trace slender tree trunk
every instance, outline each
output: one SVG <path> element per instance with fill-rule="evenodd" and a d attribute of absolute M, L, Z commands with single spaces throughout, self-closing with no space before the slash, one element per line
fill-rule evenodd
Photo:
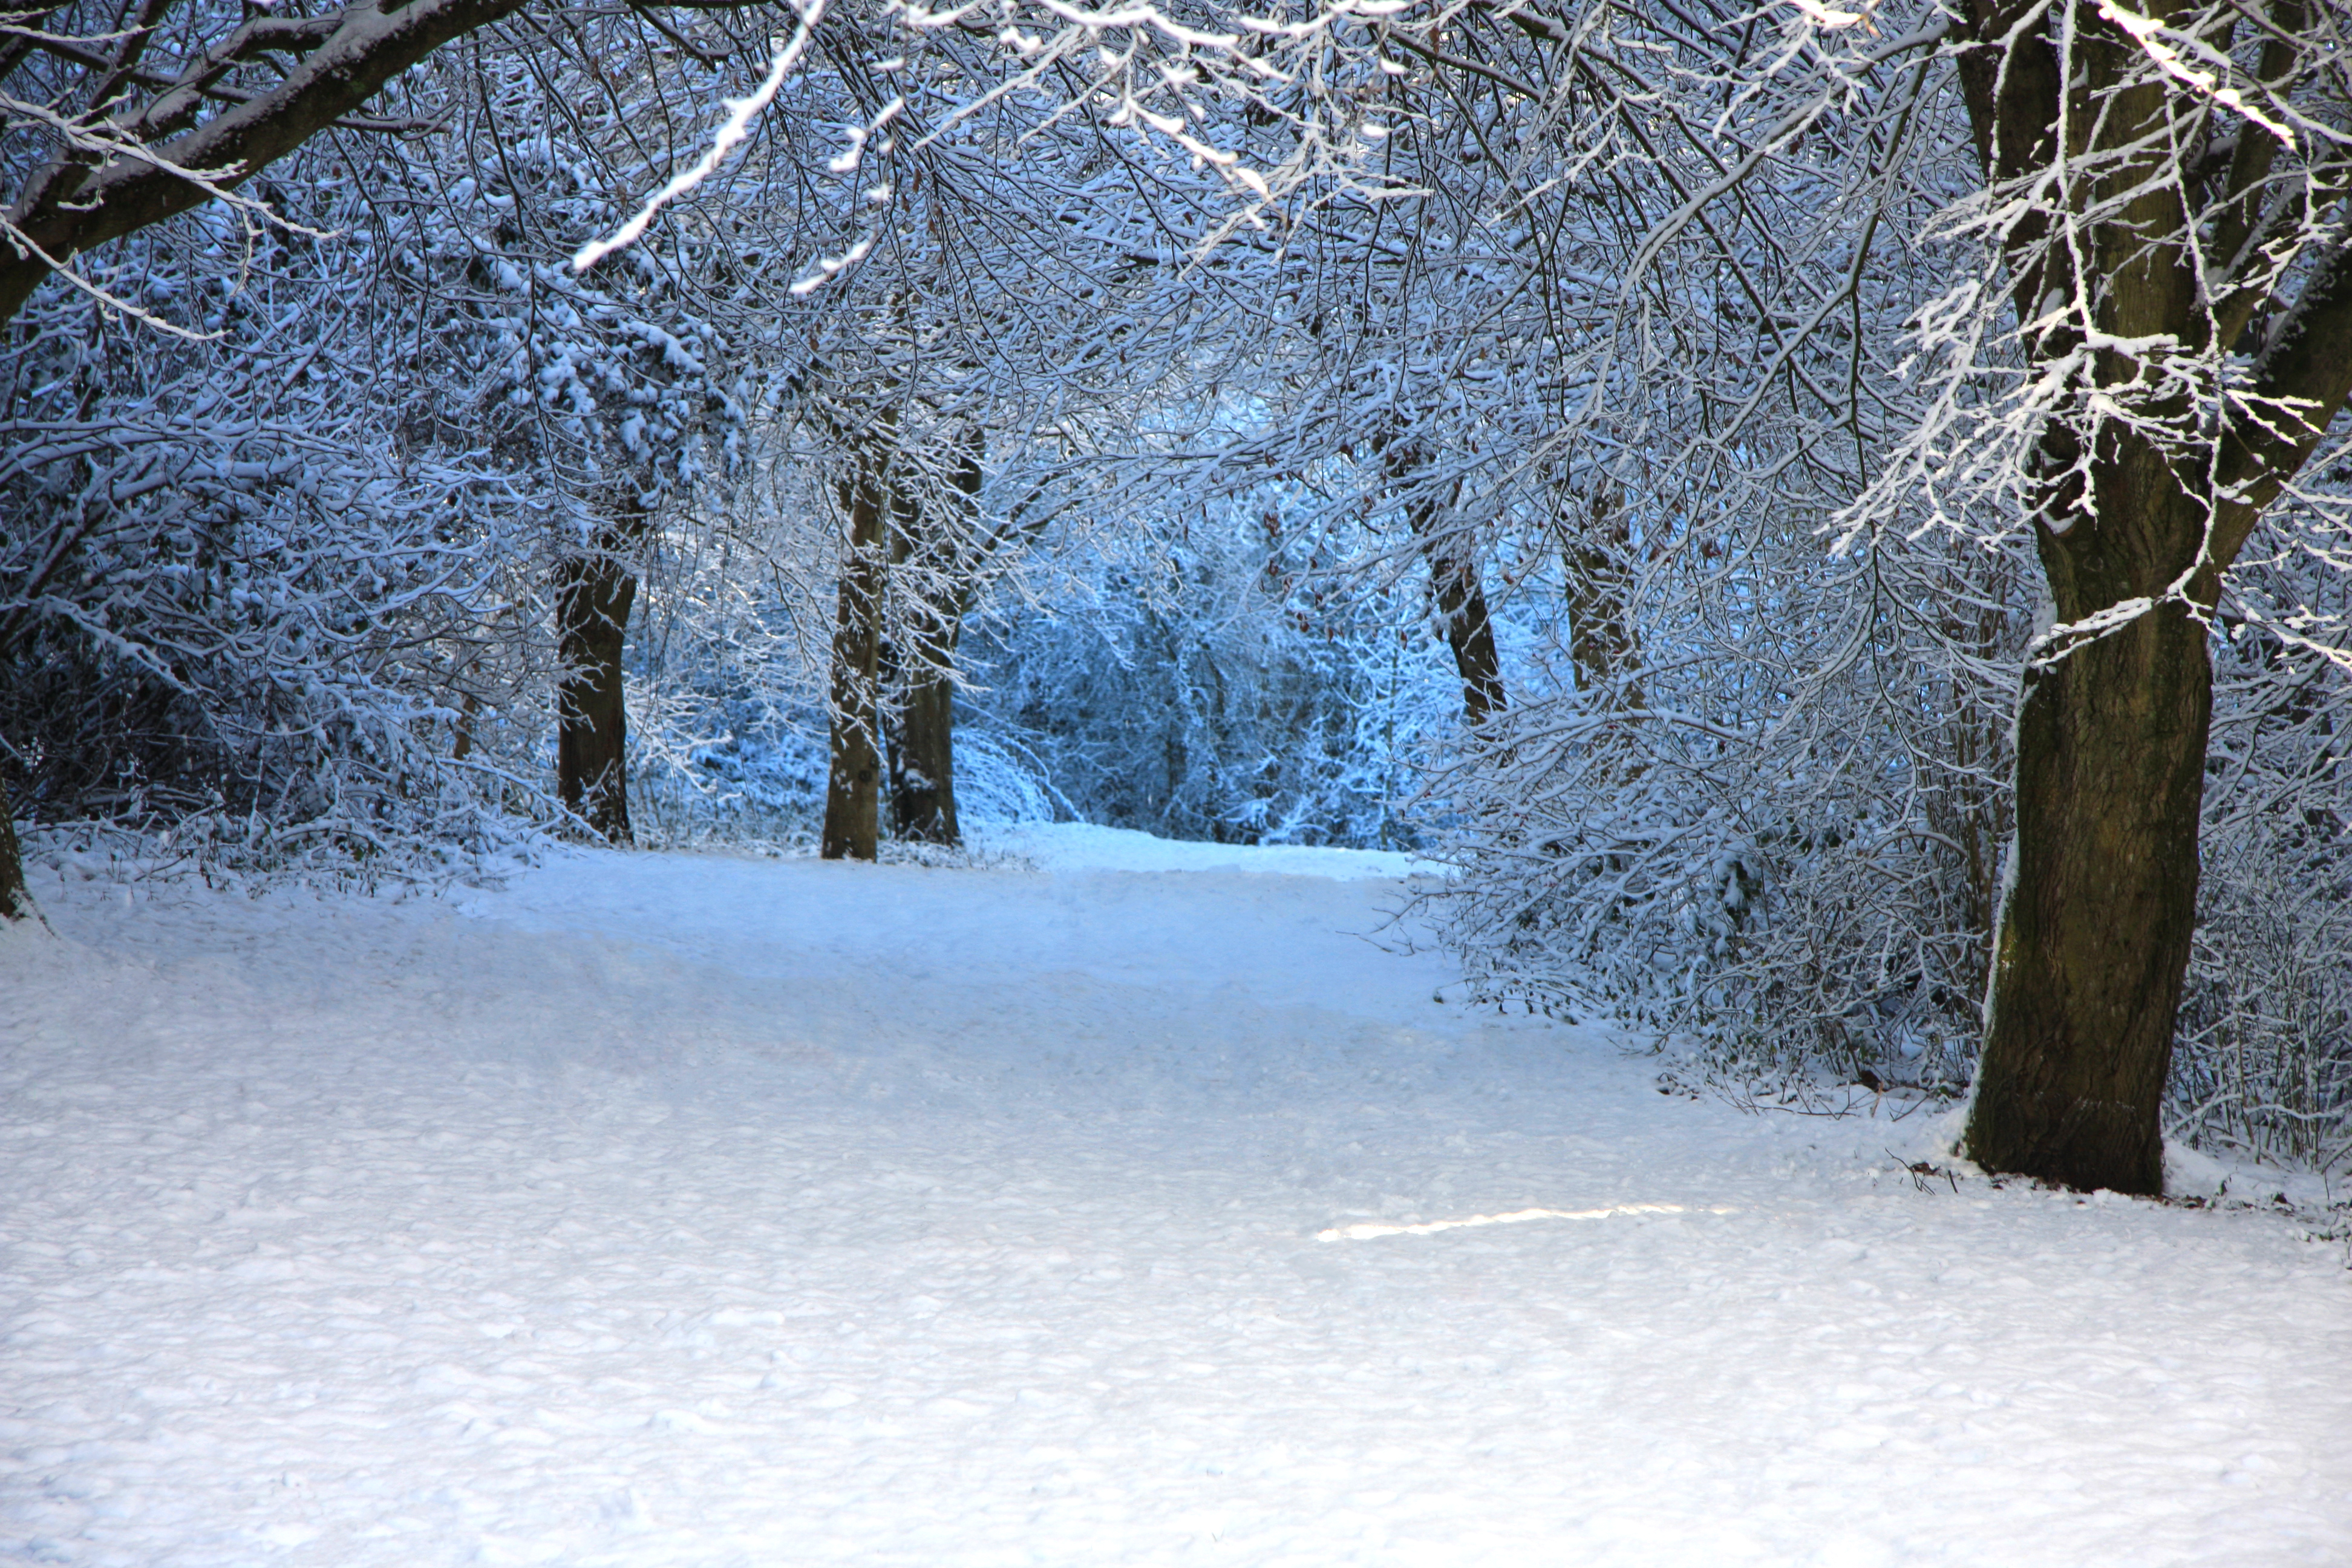
<path fill-rule="evenodd" d="M 1436 494 L 1423 488 L 1405 508 L 1409 524 L 1431 572 L 1433 594 L 1463 688 L 1465 724 L 1475 729 L 1506 706 L 1505 688 L 1474 543 L 1465 531 L 1444 525 L 1444 506 Z M 1392 483 L 1407 482 L 1421 465 L 1421 454 L 1411 446 L 1390 446 L 1382 443 L 1382 467 Z"/>
<path fill-rule="evenodd" d="M 596 833 L 616 846 L 631 843 L 625 759 L 625 724 L 622 669 L 625 628 L 637 585 L 633 575 L 607 560 L 581 560 L 567 563 L 558 595 L 559 647 L 566 669 L 559 689 L 558 777 L 560 798 Z"/>
<path fill-rule="evenodd" d="M 559 652 L 564 669 L 558 690 L 558 784 L 562 803 L 608 842 L 624 847 L 631 842 L 625 754 L 626 731 L 622 663 L 626 628 L 638 583 L 624 563 L 642 536 L 647 518 L 632 500 L 621 521 L 598 538 L 596 552 L 567 560 L 559 570 L 557 605 Z"/>
<path fill-rule="evenodd" d="M 13 823 L 12 807 L 4 778 L 0 778 L 0 919 L 14 921 L 28 918 L 34 913 L 27 891 L 20 847 Z"/>
<path fill-rule="evenodd" d="M 879 774 L 877 680 L 888 542 L 886 537 L 889 508 L 882 478 L 862 461 L 856 480 L 842 485 L 842 499 L 850 521 L 849 545 L 839 582 L 836 630 L 832 647 L 829 771 L 821 852 L 824 858 L 874 860 L 877 856 Z"/>
<path fill-rule="evenodd" d="M 953 683 L 944 674 L 919 670 L 906 687 L 889 766 L 894 832 L 900 839 L 951 846 L 961 843 L 955 795 L 952 748 Z"/>
<path fill-rule="evenodd" d="M 454 728 L 452 760 L 462 762 L 469 756 L 474 743 L 474 726 L 479 711 L 478 700 L 471 691 L 460 693 L 460 713 Z"/>
<path fill-rule="evenodd" d="M 911 617 L 913 658 L 905 662 L 889 765 L 894 834 L 901 839 L 952 846 L 961 842 L 954 783 L 953 718 L 955 655 L 971 595 L 964 526 L 941 527 L 919 500 L 902 500 L 895 507 L 894 563 L 916 559 L 928 569 L 919 575 Z M 955 522 L 969 525 L 983 482 L 982 438 L 977 431 L 967 434 L 950 480 L 955 494 L 945 501 L 963 513 Z"/>
<path fill-rule="evenodd" d="M 1644 704 L 1640 682 L 1632 673 L 1638 660 L 1639 646 L 1627 603 L 1631 574 L 1626 556 L 1630 547 L 1630 527 L 1622 506 L 1613 493 L 1604 487 L 1594 495 L 1590 506 L 1590 525 L 1580 537 L 1570 540 L 1565 551 L 1571 656 L 1580 688 L 1591 692 L 1610 691 L 1612 708 L 1638 710 Z"/>
<path fill-rule="evenodd" d="M 1438 607 L 1463 689 L 1465 721 L 1473 730 L 1506 707 L 1506 698 L 1489 614 L 1476 563 L 1460 541 L 1440 541 L 1426 546 Z"/>

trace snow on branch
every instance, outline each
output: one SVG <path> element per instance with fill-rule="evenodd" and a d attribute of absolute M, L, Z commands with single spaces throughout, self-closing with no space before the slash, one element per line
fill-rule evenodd
<path fill-rule="evenodd" d="M 2155 18 L 2130 10 L 2112 0 L 2097 0 L 2099 14 L 2130 37 L 2152 62 L 2167 76 L 2259 125 L 2291 151 L 2296 144 L 2294 133 L 2284 123 L 2268 116 L 2236 88 L 2223 85 L 2219 70 L 2193 67 L 2166 37 L 2169 29 Z M 2210 56 L 2213 51 L 2194 40 L 2184 40 L 2190 47 Z"/>
<path fill-rule="evenodd" d="M 574 271 L 585 272 L 604 257 L 637 242 L 665 205 L 689 192 L 719 169 L 732 151 L 748 138 L 753 122 L 773 100 L 802 59 L 824 15 L 825 0 L 810 0 L 793 36 L 773 56 L 768 74 L 751 94 L 727 101 L 728 112 L 702 157 L 648 197 L 637 213 L 610 237 L 581 247 L 571 260 Z"/>

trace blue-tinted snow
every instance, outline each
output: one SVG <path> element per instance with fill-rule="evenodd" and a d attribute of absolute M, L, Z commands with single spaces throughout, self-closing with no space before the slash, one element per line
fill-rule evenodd
<path fill-rule="evenodd" d="M 1398 884 L 1301 871 L 1365 865 L 1057 830 L 1025 840 L 1035 863 L 966 870 L 673 855 L 564 857 L 494 892 L 406 904 L 47 879 L 37 886 L 62 935 L 0 939 L 0 1561 L 151 1565 L 1249 1563 L 1984 1565 L 2337 1564 L 2352 1560 L 2352 1274 L 2291 1217 L 1915 1180 L 1899 1167 L 1937 1139 L 1926 1119 L 1764 1117 L 1655 1093 L 1649 1065 L 1580 1032 L 1433 1004 L 1445 965 L 1363 942 Z"/>

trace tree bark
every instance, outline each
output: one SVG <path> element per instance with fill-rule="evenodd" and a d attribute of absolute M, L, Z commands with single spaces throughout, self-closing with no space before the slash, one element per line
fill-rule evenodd
<path fill-rule="evenodd" d="M 1433 596 L 1463 687 L 1465 723 L 1474 730 L 1507 705 L 1498 657 L 1474 544 L 1462 529 L 1447 527 L 1442 520 L 1446 505 L 1424 484 L 1405 507 L 1408 522 L 1431 573 Z M 1381 443 L 1382 467 L 1392 484 L 1402 484 L 1421 467 L 1421 456 L 1412 447 Z"/>
<path fill-rule="evenodd" d="M 1969 1155 L 1989 1170 L 2019 1173 L 2064 1186 L 2158 1195 L 2164 1190 L 2159 1113 L 2197 909 L 2200 810 L 2212 690 L 2205 626 L 2175 603 L 2029 672 L 2017 727 L 2015 856 L 1997 930 L 1986 1038 L 1966 1135 Z"/>
<path fill-rule="evenodd" d="M 2127 431 L 2102 431 L 2091 463 L 2081 464 L 2079 434 L 2053 426 L 2039 457 L 2049 480 L 2036 527 L 2036 543 L 2058 625 L 2029 660 L 2016 727 L 2014 838 L 1994 939 L 1983 1046 L 1965 1139 L 1969 1155 L 1983 1167 L 2073 1187 L 2160 1195 L 2163 1180 L 2160 1110 L 2195 920 L 2202 784 L 2212 696 L 2206 620 L 2212 604 L 2165 596 L 2198 560 L 2210 503 L 2186 489 L 2166 454 Z M 2103 616 L 2122 617 L 2113 627 L 2070 631 Z M 2091 485 L 2092 515 L 2080 515 L 2084 479 Z"/>
<path fill-rule="evenodd" d="M 1465 722 L 1474 730 L 1506 707 L 1506 696 L 1487 605 L 1475 562 L 1457 541 L 1447 541 L 1426 549 L 1439 612 L 1463 688 Z"/>
<path fill-rule="evenodd" d="M 861 461 L 856 479 L 842 484 L 842 500 L 849 520 L 849 541 L 839 583 L 836 629 L 832 647 L 829 764 L 825 813 L 821 843 L 822 858 L 875 860 L 877 855 L 879 773 L 877 681 L 887 545 L 886 535 L 889 508 L 884 479 L 868 462 Z"/>
<path fill-rule="evenodd" d="M 560 798 L 592 831 L 615 846 L 629 846 L 633 837 L 628 807 L 623 667 L 625 630 L 638 584 L 625 557 L 641 539 L 647 519 L 632 500 L 623 520 L 599 537 L 595 552 L 567 560 L 559 570 L 557 605 L 559 651 L 564 668 L 558 689 L 558 780 Z"/>
<path fill-rule="evenodd" d="M 945 674 L 919 670 L 905 688 L 889 763 L 894 835 L 903 840 L 953 846 L 961 842 L 954 784 L 952 742 L 953 683 Z"/>
<path fill-rule="evenodd" d="M 972 594 L 967 528 L 983 482 L 982 441 L 975 430 L 962 441 L 947 502 L 965 514 L 942 528 L 918 499 L 899 498 L 894 502 L 894 565 L 918 560 L 927 570 L 918 575 L 911 606 L 911 659 L 900 661 L 903 672 L 888 763 L 893 830 L 899 839 L 953 846 L 961 842 L 954 784 L 953 719 L 955 655 Z"/>
<path fill-rule="evenodd" d="M 20 846 L 13 823 L 12 806 L 4 778 L 0 778 L 0 920 L 15 921 L 28 918 L 34 913 L 26 887 Z"/>
<path fill-rule="evenodd" d="M 1580 686 L 1589 693 L 1608 693 L 1611 708 L 1637 710 L 1644 705 L 1640 680 L 1633 675 L 1640 652 L 1627 602 L 1632 574 L 1627 560 L 1630 544 L 1630 524 L 1619 498 L 1605 487 L 1595 492 L 1590 505 L 1590 526 L 1565 544 L 1571 656 Z"/>

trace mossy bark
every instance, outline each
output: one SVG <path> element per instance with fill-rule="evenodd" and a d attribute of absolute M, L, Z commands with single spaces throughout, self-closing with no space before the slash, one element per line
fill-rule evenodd
<path fill-rule="evenodd" d="M 1983 1053 L 1967 1131 L 1967 1151 L 1981 1166 L 2066 1186 L 2156 1195 L 2164 1190 L 2159 1115 L 2197 908 L 2200 793 L 2212 695 L 2205 626 L 2173 603 L 2030 673 L 2017 726 L 2015 859 L 1999 922 Z"/>
<path fill-rule="evenodd" d="M 2035 537 L 2057 624 L 2029 660 L 2016 727 L 2014 836 L 1994 940 L 1983 1048 L 1965 1139 L 1968 1154 L 1983 1167 L 2072 1187 L 2159 1195 L 2164 1184 L 2159 1114 L 2196 916 L 2201 798 L 2213 693 L 2207 637 L 2212 579 L 2198 597 L 2180 596 L 2206 536 L 2210 507 L 2185 488 L 2164 452 L 2126 432 L 2105 432 L 2086 463 L 2072 432 L 2058 426 L 2045 439 L 2042 459 L 2053 475 Z"/>

